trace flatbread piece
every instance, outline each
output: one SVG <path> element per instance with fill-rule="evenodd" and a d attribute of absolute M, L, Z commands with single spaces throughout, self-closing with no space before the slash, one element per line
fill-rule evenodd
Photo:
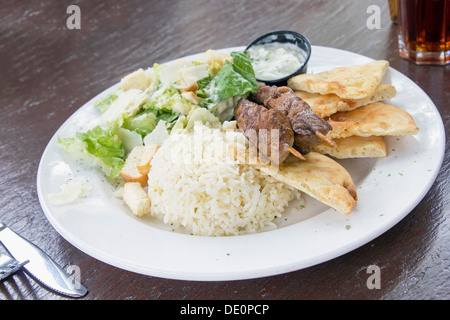
<path fill-rule="evenodd" d="M 340 97 L 346 99 L 361 99 L 368 98 L 373 94 L 380 83 L 389 66 L 389 62 L 384 60 L 378 60 L 366 64 L 346 67 L 340 67 L 327 71 L 316 74 L 302 74 L 294 77 L 288 80 L 288 86 L 295 91 L 304 91 L 312 93 L 318 93 L 324 95 L 331 94 L 335 94 Z"/>
<path fill-rule="evenodd" d="M 356 206 L 357 202 L 357 194 L 355 186 L 351 177 L 347 170 L 335 161 L 327 156 L 316 152 L 311 152 L 305 156 L 305 160 L 301 160 L 293 156 L 289 156 L 280 166 L 275 166 L 251 157 L 256 154 L 249 149 L 243 150 L 234 149 L 232 145 L 229 151 L 233 152 L 237 159 L 240 163 L 247 164 L 298 190 L 302 191 L 321 202 L 335 209 L 345 215 L 350 214 Z"/>
<path fill-rule="evenodd" d="M 385 84 L 380 84 L 372 95 L 367 98 L 351 100 L 352 99 L 344 99 L 334 94 L 321 95 L 321 94 L 302 91 L 295 91 L 296 95 L 309 104 L 313 111 L 321 117 L 325 118 L 335 113 L 345 111 L 350 111 L 371 103 L 378 102 L 393 98 L 396 94 L 396 90 L 394 86 Z"/>
<path fill-rule="evenodd" d="M 314 147 L 313 150 L 319 153 L 328 155 L 338 159 L 361 158 L 380 158 L 388 156 L 387 147 L 383 137 L 377 136 L 363 137 L 355 136 L 351 136 L 346 138 L 334 139 L 334 141 L 338 148 L 334 148 L 327 143 L 324 142 Z"/>
<path fill-rule="evenodd" d="M 396 136 L 413 135 L 418 133 L 419 129 L 411 115 L 407 112 L 395 106 L 382 103 L 383 102 L 377 102 L 356 109 L 348 112 L 339 112 L 330 116 L 328 120 L 333 129 L 326 136 L 332 139 L 344 138 L 355 135 L 364 137 L 373 136 Z"/>

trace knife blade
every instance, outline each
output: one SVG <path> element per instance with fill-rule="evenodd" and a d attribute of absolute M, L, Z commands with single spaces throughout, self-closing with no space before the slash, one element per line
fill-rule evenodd
<path fill-rule="evenodd" d="M 87 294 L 87 289 L 78 281 L 74 281 L 73 277 L 63 269 L 55 262 L 43 251 L 38 247 L 13 231 L 8 227 L 0 223 L 0 241 L 12 257 L 19 261 L 30 261 L 22 267 L 26 273 L 39 283 L 48 288 L 60 294 L 72 297 L 78 298 Z"/>

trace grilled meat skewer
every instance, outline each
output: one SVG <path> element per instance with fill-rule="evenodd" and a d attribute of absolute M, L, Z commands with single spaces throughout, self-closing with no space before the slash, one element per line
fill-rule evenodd
<path fill-rule="evenodd" d="M 336 144 L 332 141 L 324 136 L 332 129 L 331 125 L 316 114 L 314 112 L 307 103 L 297 96 L 295 94 L 292 89 L 285 87 L 267 86 L 263 85 L 249 98 L 257 104 L 261 104 L 270 109 L 275 109 L 283 113 L 291 122 L 292 128 L 294 132 L 294 147 L 303 154 L 309 153 L 313 147 L 324 141 L 336 148 Z"/>
<path fill-rule="evenodd" d="M 257 147 L 258 151 L 271 160 L 274 164 L 281 164 L 288 156 L 291 153 L 304 160 L 304 157 L 293 148 L 294 138 L 294 133 L 292 129 L 290 120 L 282 113 L 275 109 L 270 110 L 246 99 L 240 99 L 235 109 L 235 116 L 238 126 L 252 145 Z M 279 130 L 276 132 L 271 130 Z"/>

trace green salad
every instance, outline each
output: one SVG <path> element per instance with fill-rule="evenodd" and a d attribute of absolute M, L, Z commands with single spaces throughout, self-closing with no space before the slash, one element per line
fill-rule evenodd
<path fill-rule="evenodd" d="M 180 60 L 167 65 L 154 65 L 146 70 L 140 69 L 124 77 L 115 91 L 103 97 L 95 103 L 100 119 L 99 125 L 85 132 L 77 132 L 74 137 L 59 138 L 58 142 L 69 152 L 80 152 L 94 161 L 107 177 L 114 179 L 118 177 L 128 155 L 135 146 L 155 144 L 161 145 L 173 130 L 189 130 L 197 120 L 212 125 L 233 119 L 234 108 L 238 100 L 256 91 L 258 87 L 251 61 L 246 52 L 233 52 L 229 54 L 208 49 L 201 60 L 195 61 Z"/>

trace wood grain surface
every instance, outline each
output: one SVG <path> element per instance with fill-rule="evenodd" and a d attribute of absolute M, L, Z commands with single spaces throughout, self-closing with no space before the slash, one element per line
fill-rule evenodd
<path fill-rule="evenodd" d="M 53 0 L 31 1 L 0 0 L 0 221 L 38 245 L 63 266 L 79 265 L 83 281 L 90 291 L 84 300 L 120 300 L 245 299 L 280 300 L 321 299 L 450 299 L 449 146 L 447 141 L 444 164 L 436 181 L 421 203 L 403 220 L 384 234 L 362 247 L 331 261 L 291 273 L 251 280 L 210 282 L 168 280 L 136 274 L 113 267 L 97 260 L 76 249 L 57 233 L 46 218 L 39 204 L 36 189 L 36 175 L 40 157 L 53 134 L 68 117 L 91 98 L 115 83 L 124 75 L 139 68 L 207 50 L 244 45 L 265 32 L 280 29 L 290 29 L 306 35 L 313 44 L 349 50 L 372 58 L 390 60 L 391 66 L 414 80 L 434 101 L 444 121 L 448 141 L 450 129 L 450 67 L 419 66 L 398 57 L 396 27 L 390 22 L 387 1 L 381 0 L 299 0 L 267 1 L 245 0 L 167 0 L 163 1 L 87 0 Z M 0 300 L 58 300 L 68 299 L 44 289 L 20 271 L 0 284 Z M 380 266 L 382 273 L 381 288 L 369 290 L 366 285 L 367 267 L 374 264 Z M 81 9 L 81 30 L 68 30 L 66 7 L 76 3 Z M 367 8 L 374 3 L 382 10 L 381 29 L 369 30 L 366 25 L 368 17 Z"/>

